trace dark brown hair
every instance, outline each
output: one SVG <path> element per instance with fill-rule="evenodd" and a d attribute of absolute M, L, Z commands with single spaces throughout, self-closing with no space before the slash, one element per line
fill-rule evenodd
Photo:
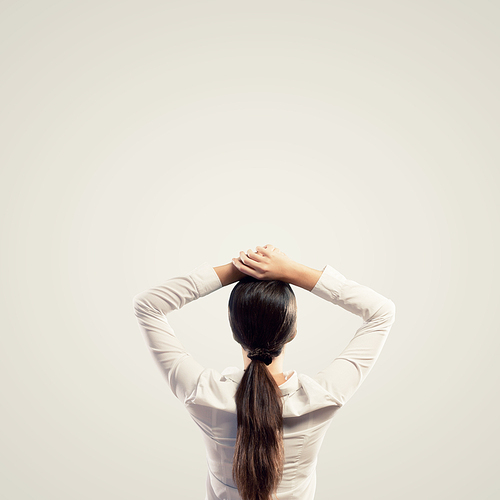
<path fill-rule="evenodd" d="M 284 455 L 283 438 L 283 406 L 281 392 L 276 382 L 263 361 L 253 360 L 246 369 L 235 395 L 237 411 L 237 433 L 232 472 L 233 479 L 243 500 L 270 500 L 282 480 Z M 293 339 L 297 332 L 296 327 L 297 308 L 295 296 L 292 289 L 288 283 L 276 280 L 259 280 L 247 275 L 234 286 L 229 299 L 229 320 L 234 339 L 247 351 L 258 349 L 266 350 L 273 358 L 280 355 L 285 344 Z"/>

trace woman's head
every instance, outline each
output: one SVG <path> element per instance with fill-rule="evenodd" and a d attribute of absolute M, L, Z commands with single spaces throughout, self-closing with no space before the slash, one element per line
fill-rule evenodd
<path fill-rule="evenodd" d="M 293 340 L 297 332 L 297 306 L 294 292 L 288 283 L 275 280 L 268 281 L 256 279 L 250 276 L 246 276 L 236 284 L 230 295 L 229 302 L 229 322 L 233 333 L 233 337 L 246 351 L 265 350 L 273 357 L 279 356 L 285 344 Z"/>
<path fill-rule="evenodd" d="M 297 309 L 295 296 L 289 284 L 281 281 L 270 280 L 259 280 L 247 275 L 234 286 L 229 299 L 229 320 L 234 339 L 246 350 L 260 355 L 251 361 L 238 387 L 235 397 L 237 412 L 237 433 L 233 463 L 233 478 L 243 500 L 269 500 L 280 484 L 283 471 L 284 452 L 283 441 L 283 405 L 281 391 L 266 365 L 270 363 L 272 358 L 280 355 L 285 344 L 293 339 L 297 332 Z"/>

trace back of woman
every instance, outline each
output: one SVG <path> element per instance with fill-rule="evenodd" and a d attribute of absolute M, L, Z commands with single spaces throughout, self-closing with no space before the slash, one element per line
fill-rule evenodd
<path fill-rule="evenodd" d="M 299 499 L 304 500 L 313 499 L 316 485 L 316 466 L 318 454 L 325 435 L 336 412 L 341 407 L 313 380 L 294 372 L 281 388 L 284 402 L 283 421 L 284 462 L 283 475 L 276 494 L 279 500 Z M 187 407 L 188 411 L 201 430 L 207 452 L 207 499 L 242 499 L 242 495 L 237 490 L 236 483 L 233 478 L 233 458 L 237 440 L 236 405 L 231 403 L 230 393 L 235 393 L 243 373 L 237 367 L 225 369 L 220 375 L 213 371 L 207 371 L 200 381 L 200 392 Z M 260 481 L 254 491 L 261 495 L 248 498 L 262 498 L 262 485 Z M 214 400 L 218 400 L 220 407 L 210 406 Z M 259 477 L 264 477 L 263 470 Z M 217 374 L 220 380 L 217 384 Z"/>
<path fill-rule="evenodd" d="M 177 398 L 181 400 L 202 433 L 207 453 L 206 500 L 236 499 L 241 500 L 312 500 L 315 494 L 317 457 L 325 435 L 335 414 L 350 398 L 363 382 L 379 355 L 395 318 L 394 302 L 371 289 L 346 278 L 329 264 L 321 271 L 294 262 L 277 248 L 267 245 L 239 255 L 232 263 L 214 268 L 204 263 L 186 275 L 171 279 L 134 297 L 135 312 L 148 345 Z M 292 371 L 283 372 L 283 362 L 286 345 L 297 335 L 297 303 L 290 284 L 309 290 L 316 295 L 361 317 L 364 321 L 344 350 L 329 365 L 312 377 Z M 177 339 L 166 317 L 170 312 L 235 281 L 229 300 L 228 316 L 234 340 L 241 345 L 244 368 L 228 367 L 221 373 L 198 364 Z"/>

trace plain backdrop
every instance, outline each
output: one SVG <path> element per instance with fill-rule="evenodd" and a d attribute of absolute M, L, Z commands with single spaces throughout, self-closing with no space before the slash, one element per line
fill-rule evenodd
<path fill-rule="evenodd" d="M 204 499 L 207 468 L 201 434 L 160 373 L 140 333 L 131 302 L 134 295 L 207 262 L 216 267 L 257 245 L 273 244 L 295 260 L 320 270 L 328 263 L 348 277 L 394 300 L 397 317 L 379 360 L 362 386 L 335 418 L 323 444 L 318 461 L 316 500 L 498 499 L 498 392 L 499 170 L 500 4 L 486 1 L 186 1 L 30 1 L 0 1 L 0 99 L 1 306 L 0 497 L 12 500 Z M 287 350 L 284 368 L 314 376 L 340 353 L 362 322 L 360 318 L 294 286 L 299 308 L 299 334 Z M 200 364 L 221 371 L 228 366 L 243 367 L 240 347 L 233 340 L 226 316 L 230 285 L 171 314 L 171 323 L 179 339 Z"/>

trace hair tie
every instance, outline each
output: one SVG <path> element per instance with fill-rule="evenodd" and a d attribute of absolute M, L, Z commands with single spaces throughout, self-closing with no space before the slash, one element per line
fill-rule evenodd
<path fill-rule="evenodd" d="M 259 348 L 257 348 L 247 353 L 247 357 L 253 361 L 256 360 L 264 362 L 266 365 L 270 365 L 272 362 L 272 358 L 271 354 L 267 351 L 263 349 Z"/>

